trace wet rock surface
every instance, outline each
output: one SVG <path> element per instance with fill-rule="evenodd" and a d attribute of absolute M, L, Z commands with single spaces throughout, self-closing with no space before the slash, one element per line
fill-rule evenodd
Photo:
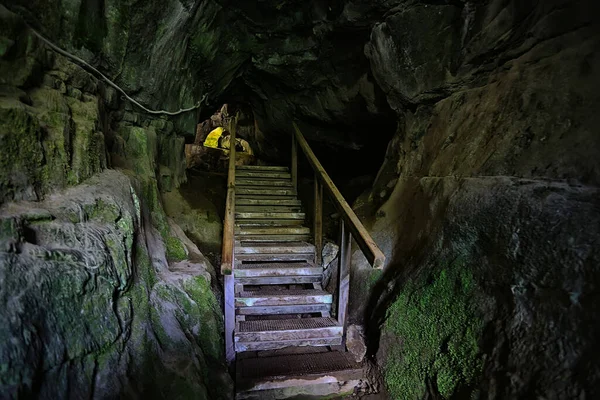
<path fill-rule="evenodd" d="M 0 391 L 5 398 L 19 396 L 43 398 L 120 397 L 142 396 L 159 397 L 195 396 L 201 398 L 228 398 L 231 382 L 223 363 L 222 333 L 223 325 L 221 310 L 210 287 L 210 264 L 206 261 L 168 266 L 159 234 L 144 216 L 147 204 L 124 174 L 108 170 L 65 192 L 54 194 L 42 202 L 10 203 L 0 208 L 0 269 L 2 309 L 0 313 L 0 353 L 3 367 L 0 373 Z"/>

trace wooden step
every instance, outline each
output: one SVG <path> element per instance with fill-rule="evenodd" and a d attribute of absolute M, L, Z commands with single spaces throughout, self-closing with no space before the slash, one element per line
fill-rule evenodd
<path fill-rule="evenodd" d="M 245 291 L 238 294 L 235 299 L 236 307 L 272 306 L 294 305 L 317 304 L 331 304 L 333 300 L 332 294 L 322 290 L 313 289 L 281 290 L 263 290 L 256 291 Z"/>
<path fill-rule="evenodd" d="M 236 188 L 240 188 L 248 186 L 253 187 L 262 187 L 277 188 L 282 187 L 286 188 L 288 187 L 292 187 L 292 182 L 289 180 L 262 180 L 252 179 L 236 178 L 235 185 L 236 183 Z"/>
<path fill-rule="evenodd" d="M 330 346 L 342 344 L 342 326 L 339 326 L 336 320 L 332 318 L 303 318 L 299 319 L 259 320 L 237 322 L 234 339 L 236 352 L 247 351 L 271 350 L 294 346 Z"/>
<path fill-rule="evenodd" d="M 238 238 L 243 246 L 245 241 L 258 242 L 290 242 L 307 241 L 311 239 L 311 235 L 240 235 Z"/>
<path fill-rule="evenodd" d="M 321 267 L 317 267 L 312 264 L 306 263 L 266 263 L 264 264 L 241 264 L 235 268 L 234 273 L 236 278 L 249 277 L 266 277 L 289 276 L 316 276 L 321 277 L 323 270 Z"/>
<path fill-rule="evenodd" d="M 267 211 L 263 212 L 240 212 L 236 211 L 235 216 L 236 220 L 241 219 L 296 219 L 305 220 L 305 213 L 299 212 L 271 212 Z"/>
<path fill-rule="evenodd" d="M 235 211 L 238 212 L 302 212 L 302 208 L 300 205 L 296 206 L 276 205 L 240 205 L 236 204 Z"/>
<path fill-rule="evenodd" d="M 243 285 L 278 285 L 301 284 L 306 284 L 321 283 L 322 279 L 322 275 L 306 275 L 302 276 L 275 276 L 253 277 L 235 277 L 235 283 Z"/>
<path fill-rule="evenodd" d="M 303 219 L 272 219 L 241 219 L 236 222 L 236 226 L 259 227 L 275 226 L 278 227 L 297 226 L 301 226 L 305 223 Z"/>
<path fill-rule="evenodd" d="M 284 166 L 265 166 L 249 165 L 245 165 L 243 166 L 236 166 L 236 171 L 278 171 L 289 172 L 289 168 Z"/>
<path fill-rule="evenodd" d="M 296 206 L 301 207 L 301 201 L 294 198 L 287 198 L 279 199 L 261 196 L 255 196 L 245 195 L 242 197 L 236 197 L 236 207 L 241 206 L 258 206 L 256 205 L 265 206 Z"/>
<path fill-rule="evenodd" d="M 236 245 L 235 252 L 236 255 L 254 254 L 307 254 L 314 253 L 315 250 L 314 245 L 306 242 L 288 243 L 253 243 L 251 242 L 241 246 Z"/>
<path fill-rule="evenodd" d="M 251 186 L 253 187 L 247 186 L 249 187 L 236 187 L 235 192 L 236 196 L 246 196 L 250 195 L 255 196 L 295 196 L 295 193 L 293 189 L 275 188 L 261 187 Z"/>
<path fill-rule="evenodd" d="M 238 235 L 309 235 L 311 230 L 307 227 L 301 226 L 277 226 L 255 227 L 244 225 L 239 225 L 239 224 L 235 226 L 235 234 Z"/>
<path fill-rule="evenodd" d="M 286 179 L 291 180 L 291 174 L 286 172 L 272 171 L 263 171 L 241 170 L 236 170 L 236 178 L 246 178 L 267 180 L 270 179 Z"/>
<path fill-rule="evenodd" d="M 363 377 L 361 366 L 354 361 L 351 354 L 343 352 L 321 352 L 322 353 L 276 355 L 268 357 L 260 357 L 240 359 L 236 362 L 236 399 L 244 400 L 249 399 L 280 399 L 292 397 L 297 398 L 320 398 L 352 393 Z"/>

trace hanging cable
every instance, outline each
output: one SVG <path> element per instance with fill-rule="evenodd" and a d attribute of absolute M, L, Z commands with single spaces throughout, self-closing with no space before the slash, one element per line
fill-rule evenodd
<path fill-rule="evenodd" d="M 123 95 L 128 100 L 149 114 L 160 115 L 166 115 L 173 116 L 177 115 L 198 109 L 207 97 L 206 93 L 201 100 L 194 106 L 189 108 L 181 109 L 175 112 L 171 112 L 163 110 L 152 110 L 144 106 L 130 96 L 116 84 L 94 67 L 82 59 L 62 49 L 44 37 L 33 28 L 29 27 L 34 34 L 36 36 L 51 49 L 90 70 L 95 74 L 102 78 L 107 84 L 111 86 Z"/>

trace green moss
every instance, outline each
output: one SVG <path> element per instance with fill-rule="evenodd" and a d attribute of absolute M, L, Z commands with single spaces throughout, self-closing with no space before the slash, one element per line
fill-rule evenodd
<path fill-rule="evenodd" d="M 395 345 L 391 347 L 385 366 L 385 382 L 393 398 L 417 399 L 422 397 L 426 388 L 426 382 L 429 378 L 435 382 L 440 393 L 444 398 L 449 398 L 459 387 L 471 384 L 481 372 L 481 361 L 479 355 L 478 340 L 482 332 L 482 321 L 477 317 L 472 300 L 472 294 L 476 284 L 463 259 L 459 259 L 432 276 L 430 281 L 419 286 L 413 283 L 407 284 L 397 299 L 388 310 L 384 331 L 397 337 L 402 345 Z"/>
<path fill-rule="evenodd" d="M 222 334 L 223 328 L 223 320 L 220 308 L 207 280 L 203 276 L 199 276 L 185 282 L 184 287 L 186 292 L 196 304 L 200 313 L 200 317 L 203 323 L 200 329 L 200 333 L 197 337 L 198 343 L 205 354 L 214 360 L 221 360 L 224 356 L 223 351 L 224 347 Z"/>
<path fill-rule="evenodd" d="M 170 261 L 180 261 L 186 259 L 187 255 L 184 247 L 180 240 L 172 236 L 168 236 L 165 242 L 167 259 Z"/>

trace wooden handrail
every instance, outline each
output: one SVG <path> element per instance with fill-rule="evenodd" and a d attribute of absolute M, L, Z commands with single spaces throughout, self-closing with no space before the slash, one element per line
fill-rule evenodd
<path fill-rule="evenodd" d="M 232 275 L 234 264 L 234 240 L 235 218 L 235 181 L 236 147 L 236 130 L 238 115 L 229 123 L 230 141 L 227 189 L 227 196 L 224 220 L 223 229 L 222 257 L 221 262 L 221 273 L 224 275 Z"/>
<path fill-rule="evenodd" d="M 295 122 L 293 124 L 295 131 L 295 137 L 299 146 L 303 151 L 314 171 L 316 176 L 329 193 L 347 225 L 347 227 L 363 253 L 369 262 L 375 269 L 382 269 L 385 262 L 385 256 L 379 248 L 352 209 L 337 188 L 315 155 L 304 137 Z"/>

